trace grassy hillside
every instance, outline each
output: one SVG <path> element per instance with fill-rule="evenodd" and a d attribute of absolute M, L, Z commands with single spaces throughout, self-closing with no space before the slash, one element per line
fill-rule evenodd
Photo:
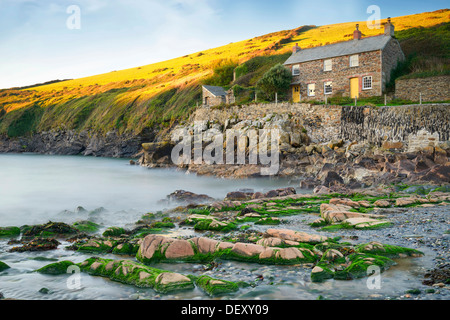
<path fill-rule="evenodd" d="M 78 79 L 51 83 L 45 85 L 19 89 L 0 90 L 0 134 L 7 134 L 13 137 L 53 129 L 84 129 L 105 132 L 116 129 L 120 132 L 132 132 L 138 134 L 144 130 L 153 129 L 159 130 L 187 117 L 201 100 L 200 84 L 204 83 L 234 87 L 243 102 L 251 98 L 251 89 L 264 72 L 277 63 L 285 61 L 290 54 L 291 47 L 298 42 L 302 49 L 351 39 L 356 22 L 317 27 L 305 26 L 292 30 L 282 31 L 234 43 L 155 64 Z M 392 20 L 396 27 L 398 37 L 408 54 L 414 51 L 416 56 L 422 56 L 422 62 L 430 59 L 429 53 L 430 43 L 434 43 L 432 57 L 438 57 L 440 64 L 448 64 L 448 52 L 450 11 L 446 10 L 394 18 Z M 359 22 L 363 36 L 371 36 L 383 33 L 383 29 L 368 29 L 365 22 Z M 434 30 L 438 30 L 441 35 L 436 39 L 429 34 Z M 413 71 L 410 64 L 404 68 L 403 73 Z M 235 69 L 237 78 L 233 83 L 233 73 Z"/>

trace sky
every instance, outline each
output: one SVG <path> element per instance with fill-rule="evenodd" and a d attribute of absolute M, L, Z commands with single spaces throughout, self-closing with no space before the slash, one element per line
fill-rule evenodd
<path fill-rule="evenodd" d="M 182 56 L 273 32 L 295 28 L 305 25 L 322 25 L 367 20 L 372 15 L 366 11 L 370 5 L 377 5 L 381 11 L 381 19 L 448 8 L 448 0 L 338 0 L 144 0 L 0 0 L 0 89 L 34 84 L 59 79 L 72 79 L 141 66 Z"/>

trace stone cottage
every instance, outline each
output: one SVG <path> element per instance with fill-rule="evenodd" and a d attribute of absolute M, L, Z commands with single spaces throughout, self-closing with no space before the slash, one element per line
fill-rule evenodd
<path fill-rule="evenodd" d="M 221 87 L 215 86 L 211 86 L 203 85 L 202 87 L 203 101 L 203 105 L 206 106 L 215 106 L 223 104 L 231 104 L 235 102 L 235 98 L 232 90 L 226 91 Z"/>
<path fill-rule="evenodd" d="M 363 97 L 380 96 L 385 92 L 387 84 L 390 80 L 392 70 L 396 68 L 398 62 L 406 59 L 399 43 L 395 37 L 395 29 L 389 17 L 384 27 L 384 34 L 377 36 L 363 38 L 358 23 L 353 34 L 353 40 L 302 50 L 297 44 L 293 49 L 293 55 L 283 64 L 292 71 L 293 79 L 290 92 L 291 98 L 294 102 L 317 100 L 323 101 L 326 97 L 339 96 L 355 98 Z"/>

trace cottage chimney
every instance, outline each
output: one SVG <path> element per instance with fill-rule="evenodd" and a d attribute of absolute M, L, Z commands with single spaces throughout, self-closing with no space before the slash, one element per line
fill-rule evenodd
<path fill-rule="evenodd" d="M 384 26 L 385 30 L 384 34 L 387 36 L 395 37 L 395 28 L 393 24 L 392 25 L 391 20 L 390 16 L 387 20 L 387 22 Z"/>
<path fill-rule="evenodd" d="M 300 51 L 301 51 L 301 49 L 298 44 L 297 42 L 296 44 L 292 49 L 292 50 L 294 54 Z"/>
<path fill-rule="evenodd" d="M 359 24 L 356 24 L 356 31 L 355 29 L 353 36 L 355 41 L 356 40 L 360 40 L 362 37 L 362 33 L 359 29 Z"/>

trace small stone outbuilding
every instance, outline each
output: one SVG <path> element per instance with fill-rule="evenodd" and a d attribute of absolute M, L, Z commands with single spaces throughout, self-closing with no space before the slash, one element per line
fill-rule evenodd
<path fill-rule="evenodd" d="M 217 106 L 223 104 L 231 104 L 235 102 L 235 98 L 232 90 L 225 91 L 225 89 L 221 87 L 216 86 L 212 86 L 202 85 L 203 102 L 203 106 Z"/>

